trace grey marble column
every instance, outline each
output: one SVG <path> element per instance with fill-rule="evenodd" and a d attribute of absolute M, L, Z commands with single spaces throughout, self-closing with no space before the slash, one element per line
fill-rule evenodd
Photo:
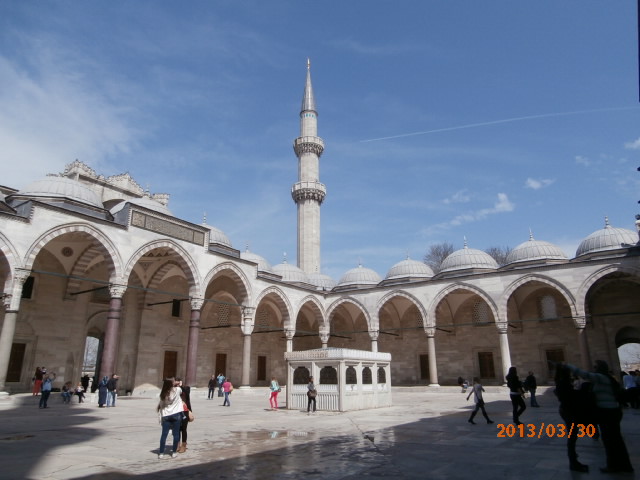
<path fill-rule="evenodd" d="M 12 284 L 11 293 L 6 294 L 3 299 L 5 313 L 0 336 L 0 392 L 4 392 L 7 377 L 9 362 L 13 342 L 23 286 L 30 274 L 30 270 L 16 269 L 14 273 L 13 286 Z"/>
<path fill-rule="evenodd" d="M 200 322 L 201 310 L 204 300 L 200 298 L 191 298 L 190 301 L 191 310 L 188 339 L 186 365 L 185 380 L 185 384 L 191 386 L 196 386 L 197 377 L 197 354 L 200 329 Z"/>
<path fill-rule="evenodd" d="M 374 352 L 378 352 L 378 344 L 379 330 L 372 330 L 374 331 L 369 331 L 369 333 L 371 340 L 371 351 Z"/>
<path fill-rule="evenodd" d="M 427 338 L 428 355 L 429 375 L 429 387 L 439 387 L 437 365 L 436 351 L 435 344 L 435 328 L 426 328 Z"/>
<path fill-rule="evenodd" d="M 512 366 L 511 363 L 510 351 L 508 337 L 508 323 L 503 323 L 497 324 L 499 332 L 499 342 L 501 355 L 502 365 L 502 374 L 498 377 L 501 378 L 503 383 L 506 381 L 504 379 L 510 367 Z"/>
<path fill-rule="evenodd" d="M 252 334 L 254 326 L 254 315 L 255 309 L 250 307 L 243 307 L 243 317 L 241 326 L 243 337 L 243 350 L 242 365 L 241 388 L 250 388 L 251 360 L 251 352 Z"/>
<path fill-rule="evenodd" d="M 116 371 L 116 357 L 117 353 L 121 314 L 122 308 L 122 299 L 127 289 L 127 285 L 111 285 L 109 288 L 111 298 L 107 318 L 102 355 L 100 374 L 100 378 L 106 376 L 110 377 Z"/>
<path fill-rule="evenodd" d="M 574 319 L 576 326 L 577 330 L 578 344 L 580 355 L 581 367 L 585 370 L 590 371 L 592 364 L 589 351 L 587 334 L 586 327 L 586 318 L 580 319 Z"/>

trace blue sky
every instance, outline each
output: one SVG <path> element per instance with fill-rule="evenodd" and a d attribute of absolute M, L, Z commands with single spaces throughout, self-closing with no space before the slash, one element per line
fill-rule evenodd
<path fill-rule="evenodd" d="M 640 131 L 636 1 L 573 1 L 376 1 L 272 1 L 0 2 L 0 184 L 20 188 L 79 159 L 106 176 L 127 172 L 151 192 L 171 194 L 169 207 L 176 216 L 200 224 L 206 210 L 208 223 L 226 231 L 236 249 L 249 249 L 277 265 L 286 251 L 290 264 L 296 261 L 296 210 L 289 189 L 297 179 L 297 161 L 291 143 L 299 133 L 299 114 L 308 56 L 318 108 L 319 134 L 326 142 L 319 175 L 328 192 L 322 208 L 322 271 L 337 279 L 360 262 L 384 276 L 392 265 L 408 256 L 421 260 L 430 245 L 446 241 L 461 249 L 465 236 L 470 248 L 514 247 L 528 239 L 530 228 L 536 238 L 558 244 L 571 259 L 581 239 L 604 226 L 605 215 L 613 226 L 633 229 L 640 196 Z"/>

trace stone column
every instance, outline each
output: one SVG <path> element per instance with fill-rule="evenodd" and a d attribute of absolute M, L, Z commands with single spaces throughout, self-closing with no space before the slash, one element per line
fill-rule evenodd
<path fill-rule="evenodd" d="M 580 355 L 581 368 L 590 372 L 592 363 L 591 363 L 586 327 L 586 317 L 581 319 L 573 319 L 576 325 L 578 341 L 578 344 Z"/>
<path fill-rule="evenodd" d="M 371 338 L 371 351 L 374 352 L 378 352 L 378 344 L 379 330 L 373 330 L 368 332 Z"/>
<path fill-rule="evenodd" d="M 496 323 L 499 333 L 499 338 L 500 348 L 502 363 L 502 382 L 504 383 L 504 379 L 510 367 L 512 366 L 511 363 L 510 351 L 508 337 L 508 322 Z"/>
<path fill-rule="evenodd" d="M 243 317 L 241 326 L 243 337 L 243 356 L 242 367 L 241 388 L 250 388 L 251 358 L 251 347 L 252 339 L 251 335 L 254 327 L 254 316 L 255 309 L 250 307 L 244 307 L 242 313 Z"/>
<path fill-rule="evenodd" d="M 106 376 L 110 377 L 115 371 L 118 342 L 122 305 L 122 299 L 127 289 L 127 285 L 111 285 L 109 288 L 111 298 L 107 318 L 104 340 L 104 345 L 102 355 L 100 378 Z"/>
<path fill-rule="evenodd" d="M 322 348 L 324 349 L 328 348 L 328 342 L 330 337 L 330 333 L 329 330 L 320 329 L 319 334 L 322 344 Z"/>
<path fill-rule="evenodd" d="M 430 380 L 429 387 L 439 387 L 438 377 L 436 356 L 435 341 L 435 328 L 427 328 L 426 330 L 427 338 L 428 354 L 429 374 Z"/>
<path fill-rule="evenodd" d="M 21 298 L 23 285 L 30 275 L 30 270 L 16 269 L 14 273 L 14 278 L 11 293 L 4 295 L 3 302 L 5 310 L 4 318 L 0 335 L 0 392 L 4 392 L 8 370 L 10 355 L 13 343 L 17 319 Z"/>
<path fill-rule="evenodd" d="M 286 344 L 286 352 L 292 352 L 293 350 L 293 339 L 295 335 L 295 329 L 287 328 L 285 328 Z"/>
<path fill-rule="evenodd" d="M 185 385 L 194 386 L 196 385 L 197 370 L 197 355 L 200 327 L 200 319 L 201 311 L 204 301 L 202 298 L 191 298 L 190 301 L 191 311 L 189 328 L 187 352 L 185 380 Z"/>

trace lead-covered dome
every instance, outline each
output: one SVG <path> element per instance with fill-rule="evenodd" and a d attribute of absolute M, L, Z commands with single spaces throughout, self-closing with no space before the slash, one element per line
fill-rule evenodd
<path fill-rule="evenodd" d="M 273 273 L 281 276 L 284 282 L 297 283 L 310 283 L 306 273 L 298 267 L 292 264 L 288 264 L 285 259 L 283 263 L 275 265 L 272 269 Z"/>
<path fill-rule="evenodd" d="M 381 282 L 381 278 L 374 270 L 360 266 L 347 271 L 341 278 L 338 283 L 338 286 L 359 285 L 376 285 Z"/>
<path fill-rule="evenodd" d="M 240 258 L 257 264 L 257 270 L 260 271 L 273 273 L 272 267 L 268 261 L 261 256 L 252 252 L 250 252 L 247 247 L 245 251 L 240 253 Z"/>
<path fill-rule="evenodd" d="M 49 176 L 45 178 L 31 183 L 24 189 L 19 191 L 17 195 L 28 197 L 64 198 L 76 201 L 96 207 L 103 208 L 102 202 L 100 197 L 96 192 L 86 185 L 78 181 L 66 177 L 58 176 Z"/>
<path fill-rule="evenodd" d="M 210 225 L 206 223 L 206 215 L 202 223 L 202 226 L 210 230 L 209 243 L 212 244 L 220 244 L 225 246 L 232 247 L 231 241 L 228 237 L 222 230 Z"/>
<path fill-rule="evenodd" d="M 321 289 L 326 290 L 330 290 L 332 289 L 337 285 L 334 279 L 327 275 L 319 272 L 314 272 L 309 274 L 308 275 L 308 282 L 313 285 Z"/>
<path fill-rule="evenodd" d="M 618 249 L 630 245 L 636 245 L 639 240 L 638 233 L 628 229 L 612 227 L 609 223 L 608 218 L 605 218 L 605 227 L 593 233 L 584 239 L 580 244 L 576 252 L 576 257 L 592 253 Z"/>
<path fill-rule="evenodd" d="M 557 246 L 551 243 L 534 239 L 531 233 L 529 240 L 522 243 L 509 252 L 506 258 L 506 264 L 536 261 L 559 261 L 568 260 L 563 251 Z"/>
<path fill-rule="evenodd" d="M 468 248 L 465 240 L 465 244 L 463 248 L 452 253 L 447 257 L 444 260 L 441 265 L 440 273 L 450 272 L 452 271 L 473 269 L 476 270 L 490 270 L 497 269 L 498 265 L 495 259 L 485 252 L 480 250 Z"/>
<path fill-rule="evenodd" d="M 427 265 L 425 263 L 408 258 L 395 264 L 388 272 L 385 278 L 387 280 L 402 278 L 430 278 L 434 276 L 433 270 Z"/>

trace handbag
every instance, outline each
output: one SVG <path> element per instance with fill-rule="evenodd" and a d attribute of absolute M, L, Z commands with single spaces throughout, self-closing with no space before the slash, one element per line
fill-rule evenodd
<path fill-rule="evenodd" d="M 279 387 L 277 391 L 277 392 L 281 392 L 283 390 Z"/>
<path fill-rule="evenodd" d="M 188 420 L 189 422 L 193 422 L 195 419 L 195 417 L 192 411 L 189 410 L 188 413 Z"/>
<path fill-rule="evenodd" d="M 315 390 L 308 390 L 308 391 L 307 395 L 311 398 L 316 398 L 317 395 L 317 391 Z"/>

